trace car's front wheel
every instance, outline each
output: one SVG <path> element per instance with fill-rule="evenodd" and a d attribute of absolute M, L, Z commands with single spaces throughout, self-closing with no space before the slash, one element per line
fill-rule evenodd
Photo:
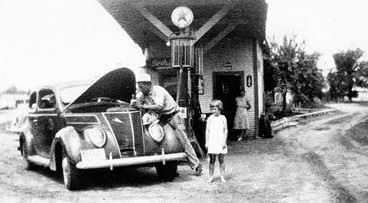
<path fill-rule="evenodd" d="M 74 190 L 78 188 L 80 183 L 79 182 L 79 170 L 77 169 L 75 164 L 71 163 L 69 159 L 66 155 L 64 151 L 62 157 L 62 168 L 64 183 L 65 187 L 69 190 Z"/>
<path fill-rule="evenodd" d="M 178 164 L 178 162 L 176 161 L 169 161 L 171 162 L 166 162 L 166 164 L 165 165 L 161 163 L 156 164 L 155 166 L 157 173 L 158 176 L 162 179 L 167 180 L 171 180 L 177 176 L 178 176 L 177 168 Z"/>

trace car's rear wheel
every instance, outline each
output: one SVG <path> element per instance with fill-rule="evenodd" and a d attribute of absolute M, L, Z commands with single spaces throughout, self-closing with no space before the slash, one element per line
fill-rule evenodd
<path fill-rule="evenodd" d="M 21 152 L 24 159 L 25 164 L 25 168 L 29 170 L 30 170 L 34 168 L 34 164 L 31 163 L 28 159 L 29 154 L 28 156 L 27 143 L 24 141 L 22 141 L 21 150 L 22 150 Z"/>
<path fill-rule="evenodd" d="M 80 178 L 79 171 L 76 167 L 76 165 L 70 162 L 69 158 L 66 156 L 65 152 L 63 152 L 62 159 L 62 168 L 64 183 L 65 187 L 69 190 L 73 190 L 77 189 L 80 185 L 79 178 Z"/>
<path fill-rule="evenodd" d="M 165 165 L 161 163 L 156 164 L 155 166 L 157 173 L 158 176 L 162 179 L 167 180 L 171 180 L 177 176 L 178 176 L 177 168 L 178 164 L 178 162 L 176 161 L 169 161 L 171 162 L 166 162 L 166 164 Z"/>

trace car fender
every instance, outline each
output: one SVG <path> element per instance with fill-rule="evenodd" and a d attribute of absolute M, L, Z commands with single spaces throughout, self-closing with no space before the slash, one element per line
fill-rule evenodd
<path fill-rule="evenodd" d="M 179 136 L 180 136 L 178 130 L 173 129 L 169 124 L 167 124 L 163 126 L 163 127 L 165 134 L 165 138 L 161 144 L 163 146 L 169 151 L 172 152 L 177 152 L 184 151 L 184 147 L 182 142 L 180 141 Z"/>
<path fill-rule="evenodd" d="M 72 163 L 78 163 L 80 160 L 80 151 L 82 144 L 82 139 L 80 135 L 77 130 L 73 127 L 72 126 L 68 126 L 64 128 L 63 128 L 56 133 L 55 138 L 52 143 L 51 149 L 50 164 L 50 169 L 52 170 L 56 170 L 56 153 L 60 153 L 63 151 L 57 151 L 58 147 L 62 147 L 63 150 L 65 150 L 66 155 Z"/>
<path fill-rule="evenodd" d="M 154 141 L 147 130 L 145 130 L 145 138 L 146 154 L 148 155 L 157 153 L 161 153 L 163 148 L 165 153 L 175 153 L 182 152 L 184 151 L 184 147 L 179 137 L 180 136 L 178 131 L 173 129 L 169 124 L 166 124 L 162 126 L 165 135 L 162 141 L 160 142 Z"/>
<path fill-rule="evenodd" d="M 20 150 L 22 148 L 23 141 L 24 142 L 26 142 L 27 152 L 28 156 L 33 155 L 36 153 L 33 145 L 33 135 L 29 126 L 26 126 L 20 134 L 19 141 Z M 23 153 L 22 150 L 19 151 L 21 151 L 21 153 Z"/>

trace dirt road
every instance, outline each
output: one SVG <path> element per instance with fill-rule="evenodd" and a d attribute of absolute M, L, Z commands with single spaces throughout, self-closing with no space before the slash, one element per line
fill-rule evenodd
<path fill-rule="evenodd" d="M 188 165 L 184 164 L 179 166 L 180 176 L 169 182 L 158 180 L 154 168 L 145 168 L 137 170 L 92 171 L 87 173 L 85 180 L 85 185 L 82 190 L 73 192 L 67 191 L 62 184 L 62 179 L 56 174 L 46 169 L 38 168 L 30 171 L 24 169 L 23 161 L 17 148 L 18 144 L 18 137 L 13 134 L 2 132 L 0 136 L 0 202 L 100 202 L 104 201 L 113 202 L 268 202 L 368 202 L 368 107 L 361 106 L 354 104 L 330 105 L 339 109 L 338 113 L 305 119 L 296 127 L 286 129 L 277 133 L 273 139 L 260 139 L 229 143 L 229 153 L 225 158 L 228 183 L 220 183 L 218 175 L 220 170 L 215 170 L 215 183 L 206 183 L 208 172 L 207 160 L 202 160 L 204 167 L 204 174 L 198 177 L 193 175 Z"/>

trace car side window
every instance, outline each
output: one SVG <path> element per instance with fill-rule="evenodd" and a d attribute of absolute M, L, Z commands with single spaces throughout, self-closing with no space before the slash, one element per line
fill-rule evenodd
<path fill-rule="evenodd" d="M 29 102 L 29 106 L 28 106 L 31 110 L 35 110 L 37 106 L 37 92 L 32 92 L 30 96 Z"/>
<path fill-rule="evenodd" d="M 53 91 L 49 89 L 43 89 L 39 91 L 38 104 L 40 110 L 47 109 L 51 109 L 56 108 L 56 102 L 55 95 Z"/>

